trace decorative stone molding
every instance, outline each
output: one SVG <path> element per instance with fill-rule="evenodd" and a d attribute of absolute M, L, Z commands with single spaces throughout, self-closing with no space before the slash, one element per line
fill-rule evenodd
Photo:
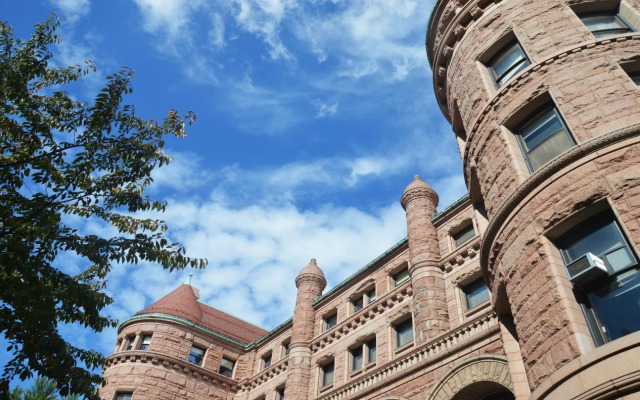
<path fill-rule="evenodd" d="M 440 380 L 433 388 L 426 400 L 447 400 L 467 386 L 479 382 L 492 382 L 497 383 L 513 392 L 513 385 L 509 371 L 507 360 L 505 357 L 497 355 L 481 355 L 467 358 L 452 367 Z"/>
<path fill-rule="evenodd" d="M 484 339 L 499 333 L 500 328 L 497 316 L 492 312 L 488 312 L 456 328 L 445 335 L 438 337 L 419 346 L 406 354 L 355 379 L 320 396 L 318 400 L 339 400 L 351 398 L 362 398 L 382 386 L 386 386 L 395 381 L 415 373 Z"/>
<path fill-rule="evenodd" d="M 270 380 L 271 380 L 287 371 L 289 362 L 288 356 L 284 358 L 273 364 L 252 377 L 241 382 L 241 386 L 238 393 L 245 393 L 250 391 Z"/>
<path fill-rule="evenodd" d="M 495 214 L 491 219 L 482 239 L 480 250 L 480 260 L 481 268 L 491 274 L 500 248 L 493 246 L 494 240 L 498 237 L 507 218 L 518 208 L 524 206 L 523 200 L 542 183 L 561 169 L 566 167 L 572 163 L 580 160 L 587 155 L 617 143 L 640 135 L 640 124 L 633 125 L 611 132 L 575 146 L 554 159 L 532 174 L 497 210 Z"/>
<path fill-rule="evenodd" d="M 481 241 L 480 236 L 477 236 L 442 259 L 438 263 L 444 267 L 445 271 L 450 272 L 458 266 L 462 265 L 471 260 L 477 258 L 480 251 Z"/>
<path fill-rule="evenodd" d="M 408 281 L 397 288 L 358 312 L 312 341 L 311 348 L 314 354 L 341 337 L 363 325 L 377 316 L 401 303 L 406 298 L 411 296 L 413 292 L 410 281 Z"/>
<path fill-rule="evenodd" d="M 437 205 L 439 200 L 438 195 L 429 187 L 413 187 L 404 192 L 401 198 L 401 206 L 405 209 L 410 202 L 418 198 L 428 198 L 433 204 Z"/>
<path fill-rule="evenodd" d="M 180 374 L 189 375 L 195 379 L 215 385 L 225 390 L 236 392 L 240 387 L 236 381 L 219 374 L 205 369 L 180 359 L 160 353 L 151 351 L 128 351 L 124 353 L 118 353 L 108 356 L 102 369 L 105 369 L 115 365 L 127 363 L 150 363 L 158 367 L 162 367 L 169 371 L 173 370 Z"/>

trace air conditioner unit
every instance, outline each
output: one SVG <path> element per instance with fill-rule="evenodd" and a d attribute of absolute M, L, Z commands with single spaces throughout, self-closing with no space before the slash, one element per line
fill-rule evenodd
<path fill-rule="evenodd" d="M 603 260 L 591 253 L 587 253 L 564 267 L 571 282 L 575 284 L 584 285 L 589 283 L 599 278 L 604 277 L 609 275 L 608 269 Z"/>

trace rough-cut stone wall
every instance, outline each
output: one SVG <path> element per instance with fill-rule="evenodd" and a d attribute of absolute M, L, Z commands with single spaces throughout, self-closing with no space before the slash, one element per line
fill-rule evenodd
<path fill-rule="evenodd" d="M 482 200 L 488 215 L 488 225 L 480 249 L 480 263 L 492 289 L 495 304 L 506 304 L 514 319 L 529 384 L 533 390 L 561 368 L 594 348 L 584 317 L 564 271 L 560 254 L 553 242 L 553 233 L 573 215 L 584 220 L 591 210 L 608 208 L 613 210 L 636 252 L 640 247 L 639 221 L 640 191 L 640 91 L 622 67 L 640 61 L 640 34 L 635 32 L 597 39 L 591 34 L 571 7 L 596 7 L 608 3 L 578 0 L 471 0 L 467 2 L 443 1 L 438 7 L 427 47 L 433 62 L 436 92 L 443 111 L 467 140 L 462 145 L 465 177 L 471 188 L 477 188 L 471 201 Z M 576 142 L 575 146 L 534 172 L 529 171 L 513 130 L 539 107 L 551 103 L 555 105 Z M 517 39 L 531 62 L 530 66 L 500 88 L 495 88 L 484 62 L 510 41 L 503 37 Z M 640 1 L 622 0 L 620 10 L 633 25 L 640 23 Z"/>

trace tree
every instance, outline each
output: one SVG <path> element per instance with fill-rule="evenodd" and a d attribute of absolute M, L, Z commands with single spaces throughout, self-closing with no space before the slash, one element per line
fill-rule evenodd
<path fill-rule="evenodd" d="M 26 391 L 19 387 L 13 389 L 9 396 L 9 400 L 58 400 L 57 389 L 56 383 L 53 380 L 41 377 L 37 377 L 32 386 L 28 389 Z M 66 396 L 61 400 L 78 400 L 78 396 L 72 395 L 70 396 Z"/>
<path fill-rule="evenodd" d="M 9 344 L 7 352 L 13 358 L 5 365 L 0 381 L 0 397 L 8 391 L 9 380 L 18 377 L 24 380 L 36 374 L 53 380 L 61 395 L 74 394 L 96 399 L 96 387 L 103 379 L 94 371 L 103 365 L 104 357 L 96 351 L 74 347 L 61 336 L 58 330 L 58 324 L 79 324 L 97 332 L 118 323 L 100 312 L 113 301 L 105 292 L 106 276 L 114 265 L 119 263 L 156 262 L 169 270 L 205 266 L 206 261 L 187 257 L 181 244 L 169 242 L 164 235 L 167 228 L 163 220 L 133 216 L 141 211 L 162 212 L 167 204 L 144 195 L 144 189 L 152 182 L 151 171 L 169 162 L 171 158 L 162 151 L 165 136 L 185 137 L 184 127 L 196 120 L 191 111 L 182 117 L 172 109 L 161 122 L 139 118 L 133 106 L 123 104 L 123 96 L 131 92 L 132 70 L 126 68 L 108 77 L 105 86 L 91 103 L 77 101 L 64 89 L 84 75 L 96 71 L 89 60 L 82 66 L 55 67 L 50 65 L 52 45 L 60 41 L 55 31 L 60 23 L 54 15 L 45 22 L 37 25 L 34 34 L 26 41 L 18 40 L 8 23 L 0 23 L 0 219 L 0 332 Z M 104 237 L 84 234 L 68 221 L 72 216 L 99 220 L 116 228 L 119 237 Z M 86 270 L 72 277 L 55 266 L 62 252 L 73 252 L 87 261 Z"/>

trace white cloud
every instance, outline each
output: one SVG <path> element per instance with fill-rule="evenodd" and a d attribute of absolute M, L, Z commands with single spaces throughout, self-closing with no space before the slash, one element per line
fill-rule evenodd
<path fill-rule="evenodd" d="M 209 38 L 210 42 L 214 47 L 219 48 L 224 47 L 225 43 L 225 26 L 224 21 L 222 17 L 219 13 L 214 13 L 211 19 L 212 23 L 212 26 L 209 32 Z"/>
<path fill-rule="evenodd" d="M 77 22 L 77 20 L 89 13 L 91 5 L 89 0 L 49 0 L 53 5 L 61 10 L 62 14 L 67 20 L 68 22 L 73 23 Z"/>
<path fill-rule="evenodd" d="M 169 164 L 154 170 L 152 174 L 154 182 L 149 188 L 152 191 L 157 191 L 166 188 L 170 188 L 182 192 L 196 188 L 205 185 L 210 181 L 212 177 L 210 172 L 202 168 L 203 158 L 192 152 L 170 152 L 173 159 Z"/>
<path fill-rule="evenodd" d="M 143 15 L 143 22 L 145 30 L 151 33 L 165 33 L 169 38 L 174 39 L 182 35 L 188 26 L 190 19 L 190 14 L 200 5 L 200 1 L 196 0 L 134 0 L 140 9 Z"/>
<path fill-rule="evenodd" d="M 316 118 L 322 118 L 333 117 L 337 114 L 339 102 L 335 102 L 330 104 L 317 101 L 313 103 L 317 110 Z"/>

